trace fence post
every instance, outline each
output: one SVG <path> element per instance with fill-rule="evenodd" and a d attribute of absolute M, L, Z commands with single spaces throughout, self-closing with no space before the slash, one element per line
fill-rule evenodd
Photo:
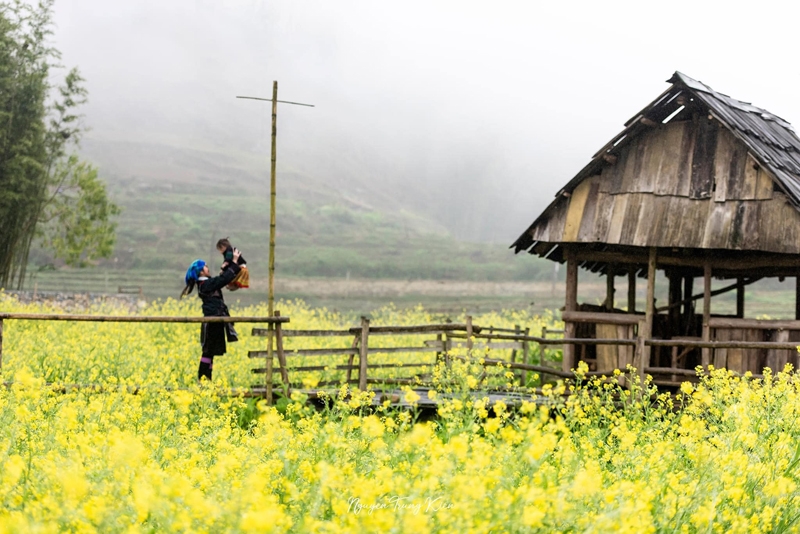
<path fill-rule="evenodd" d="M 283 344 L 282 323 L 278 322 L 275 324 L 276 330 L 276 344 L 277 354 L 283 386 L 285 396 L 288 398 L 290 393 L 289 388 L 289 381 Z M 280 317 L 280 311 L 274 311 L 274 315 L 276 318 Z"/>
<path fill-rule="evenodd" d="M 467 342 L 466 344 L 468 352 L 471 352 L 473 348 L 473 342 L 472 335 L 473 337 L 472 316 L 467 314 L 466 319 L 466 326 Z"/>
<path fill-rule="evenodd" d="M 273 358 L 269 356 L 266 360 L 265 398 L 268 405 L 273 405 Z"/>
<path fill-rule="evenodd" d="M 511 361 L 512 363 L 516 362 L 517 350 L 518 349 L 512 349 L 511 357 Z M 514 325 L 514 334 L 516 335 L 520 335 L 521 331 L 521 329 L 519 325 Z"/>
<path fill-rule="evenodd" d="M 354 359 L 355 353 L 350 353 L 348 360 L 348 368 L 346 374 L 346 383 L 350 383 L 352 375 L 352 370 Z M 360 337 L 357 333 L 354 337 L 353 341 L 351 345 L 351 349 L 358 347 Z"/>
<path fill-rule="evenodd" d="M 0 318 L 0 374 L 2 371 L 2 359 L 3 339 L 3 320 L 4 319 Z"/>
<path fill-rule="evenodd" d="M 360 350 L 359 373 L 359 389 L 362 391 L 366 391 L 367 387 L 367 366 L 368 346 L 369 326 L 370 320 L 363 316 L 361 318 L 361 339 Z"/>
<path fill-rule="evenodd" d="M 523 364 L 528 365 L 530 358 L 530 346 L 528 341 L 522 341 L 523 360 Z M 527 382 L 527 369 L 522 369 L 520 374 L 521 380 L 521 386 L 526 386 Z M 523 332 L 525 336 L 529 336 L 530 329 L 528 326 Z"/>
<path fill-rule="evenodd" d="M 449 332 L 445 332 L 444 337 L 444 354 L 446 367 L 450 367 L 451 363 L 450 356 L 450 350 L 452 345 L 452 341 L 451 341 L 449 336 Z M 445 323 L 451 323 L 451 319 L 447 318 Z"/>

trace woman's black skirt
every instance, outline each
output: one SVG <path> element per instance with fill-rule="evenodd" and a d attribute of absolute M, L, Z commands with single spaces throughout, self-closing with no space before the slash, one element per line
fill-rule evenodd
<path fill-rule="evenodd" d="M 203 323 L 201 326 L 201 334 L 200 338 L 203 356 L 218 356 L 226 353 L 226 335 L 224 323 Z"/>

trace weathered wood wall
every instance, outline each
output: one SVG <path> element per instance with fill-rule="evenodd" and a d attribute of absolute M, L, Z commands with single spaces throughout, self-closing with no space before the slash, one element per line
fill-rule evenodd
<path fill-rule="evenodd" d="M 546 211 L 530 230 L 533 240 L 552 243 L 601 243 L 636 246 L 742 250 L 755 250 L 782 253 L 800 253 L 800 215 L 781 192 L 774 190 L 772 177 L 749 155 L 745 146 L 717 121 L 696 115 L 692 120 L 673 122 L 655 127 L 632 140 L 622 148 L 615 162 L 603 168 L 601 173 L 582 181 L 569 196 L 563 196 Z"/>

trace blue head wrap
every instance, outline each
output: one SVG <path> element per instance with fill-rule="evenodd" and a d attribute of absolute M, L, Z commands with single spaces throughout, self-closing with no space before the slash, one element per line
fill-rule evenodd
<path fill-rule="evenodd" d="M 192 281 L 197 281 L 200 275 L 201 270 L 202 271 L 206 264 L 203 260 L 197 259 L 190 265 L 186 273 L 185 277 L 185 281 L 187 285 Z"/>

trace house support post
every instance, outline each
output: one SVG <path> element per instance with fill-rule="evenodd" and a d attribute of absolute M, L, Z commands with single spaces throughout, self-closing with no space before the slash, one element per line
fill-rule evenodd
<path fill-rule="evenodd" d="M 635 313 L 636 301 L 636 267 L 632 265 L 628 273 L 628 304 L 627 308 L 629 313 Z"/>
<path fill-rule="evenodd" d="M 745 286 L 743 278 L 738 278 L 736 292 L 737 290 L 737 303 L 736 318 L 744 318 L 745 308 Z"/>
<path fill-rule="evenodd" d="M 669 282 L 669 296 L 668 301 L 669 309 L 668 313 L 669 323 L 668 333 L 670 337 L 680 335 L 681 329 L 681 308 L 680 304 L 682 299 L 681 286 L 682 279 L 678 272 L 671 271 L 668 276 Z"/>
<path fill-rule="evenodd" d="M 690 275 L 686 275 L 683 280 L 683 294 L 682 298 L 684 302 L 682 325 L 683 331 L 682 335 L 690 336 L 695 334 L 693 326 L 694 324 L 694 302 L 689 298 L 693 295 L 694 277 Z"/>
<path fill-rule="evenodd" d="M 656 263 L 657 255 L 655 247 L 651 247 L 649 251 L 646 305 L 645 316 L 644 321 L 640 322 L 637 343 L 637 353 L 635 359 L 635 364 L 639 377 L 641 386 L 644 387 L 645 368 L 650 367 L 650 355 L 651 347 L 646 345 L 644 341 L 651 337 L 654 314 L 655 311 L 654 298 L 656 271 Z"/>
<path fill-rule="evenodd" d="M 703 316 L 702 339 L 704 341 L 710 341 L 710 329 L 709 325 L 710 317 L 711 293 L 711 278 L 712 272 L 710 263 L 707 260 L 704 265 L 704 301 Z M 703 348 L 701 351 L 701 364 L 705 369 L 711 363 L 711 348 Z"/>
<path fill-rule="evenodd" d="M 613 265 L 609 265 L 606 274 L 606 291 L 605 308 L 610 311 L 614 309 L 615 280 L 615 269 Z"/>
<path fill-rule="evenodd" d="M 576 260 L 574 251 L 568 249 L 566 253 L 567 262 L 565 311 L 577 311 L 577 306 L 578 265 Z M 574 344 L 566 343 L 563 349 L 562 371 L 568 372 L 576 366 L 575 356 L 576 348 Z M 572 322 L 565 322 L 565 331 L 564 336 L 569 339 L 575 337 L 576 325 Z"/>
<path fill-rule="evenodd" d="M 800 320 L 800 275 L 796 279 L 796 292 L 795 313 L 795 319 Z"/>

